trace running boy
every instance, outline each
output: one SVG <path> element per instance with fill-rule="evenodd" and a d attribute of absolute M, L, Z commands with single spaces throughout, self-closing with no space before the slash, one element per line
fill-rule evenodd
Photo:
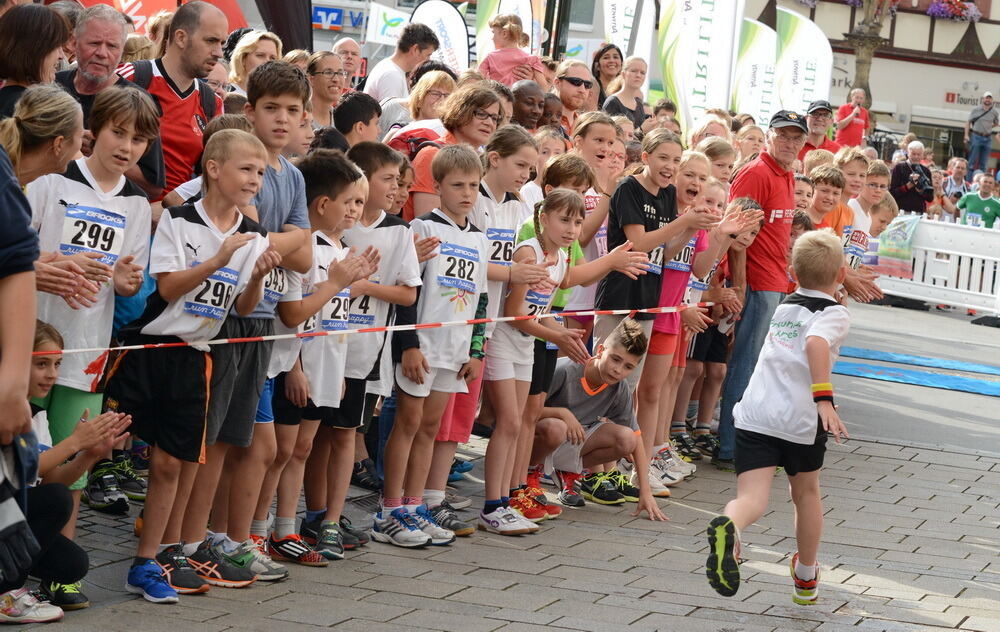
<path fill-rule="evenodd" d="M 816 230 L 800 236 L 792 252 L 792 265 L 801 289 L 787 297 L 777 309 L 758 362 L 742 400 L 735 406 L 737 495 L 708 526 L 709 555 L 705 566 L 710 585 L 722 596 L 734 596 L 739 587 L 740 530 L 757 521 L 766 510 L 776 467 L 783 467 L 787 473 L 795 512 L 798 551 L 791 556 L 790 569 L 794 583 L 793 601 L 804 606 L 817 601 L 819 572 L 817 557 L 823 519 L 819 475 L 823 463 L 828 432 L 838 442 L 848 434 L 834 406 L 831 370 L 849 330 L 850 316 L 846 308 L 833 299 L 846 274 L 840 239 L 830 230 Z"/>

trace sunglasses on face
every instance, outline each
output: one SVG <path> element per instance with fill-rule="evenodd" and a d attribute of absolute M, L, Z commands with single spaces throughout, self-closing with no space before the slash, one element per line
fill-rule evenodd
<path fill-rule="evenodd" d="M 594 86 L 592 81 L 576 77 L 570 77 L 564 76 L 562 77 L 558 77 L 558 79 L 569 82 L 572 86 L 578 87 L 582 86 L 589 90 Z"/>

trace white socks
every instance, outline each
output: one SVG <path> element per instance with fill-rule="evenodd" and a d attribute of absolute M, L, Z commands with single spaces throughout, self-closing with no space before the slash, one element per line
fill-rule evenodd
<path fill-rule="evenodd" d="M 810 581 L 815 579 L 818 565 L 808 566 L 802 564 L 797 560 L 796 560 L 794 572 L 799 579 L 805 581 Z"/>
<path fill-rule="evenodd" d="M 295 517 L 279 517 L 281 516 L 275 518 L 274 525 L 274 537 L 279 540 L 295 533 Z"/>
<path fill-rule="evenodd" d="M 424 490 L 423 495 L 423 499 L 428 508 L 433 508 L 439 506 L 444 501 L 445 495 L 445 490 Z"/>

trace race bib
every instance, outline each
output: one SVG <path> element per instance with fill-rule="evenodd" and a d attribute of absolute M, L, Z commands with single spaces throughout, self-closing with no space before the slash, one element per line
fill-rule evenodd
<path fill-rule="evenodd" d="M 608 253 L 607 240 L 607 225 L 602 225 L 595 235 L 594 240 L 596 244 L 599 257 L 606 255 Z"/>
<path fill-rule="evenodd" d="M 455 288 L 470 293 L 475 293 L 477 289 L 476 278 L 479 261 L 479 253 L 474 249 L 450 243 L 441 243 L 440 252 L 436 258 L 438 262 L 437 271 L 437 281 L 440 286 Z"/>
<path fill-rule="evenodd" d="M 558 350 L 558 346 L 554 343 L 550 341 L 546 341 L 545 348 L 548 350 Z M 564 325 L 564 321 L 563 317 L 559 315 L 552 316 L 555 321 L 561 325 Z"/>
<path fill-rule="evenodd" d="M 268 303 L 276 304 L 287 291 L 288 284 L 287 273 L 283 268 L 274 267 L 265 279 L 264 287 L 263 300 Z"/>
<path fill-rule="evenodd" d="M 679 251 L 671 261 L 666 264 L 667 269 L 685 272 L 690 272 L 695 249 L 697 241 L 696 238 L 691 238 L 687 244 Z"/>
<path fill-rule="evenodd" d="M 188 295 L 189 299 L 185 300 L 183 311 L 196 316 L 220 320 L 225 318 L 235 297 L 235 291 L 239 276 L 238 271 L 223 266 L 202 282 L 201 286 Z M 198 261 L 191 266 L 197 265 Z"/>
<path fill-rule="evenodd" d="M 859 230 L 853 230 L 851 233 L 845 246 L 845 253 L 849 266 L 853 269 L 857 269 L 863 262 L 868 250 L 869 235 L 865 231 Z"/>
<path fill-rule="evenodd" d="M 59 250 L 60 254 L 71 255 L 82 253 L 97 253 L 102 255 L 100 262 L 113 267 L 118 259 L 124 245 L 125 217 L 117 213 L 97 208 L 71 204 L 67 206 Z"/>
<path fill-rule="evenodd" d="M 321 310 L 321 319 L 320 326 L 325 331 L 342 331 L 348 328 L 351 303 L 350 292 L 349 288 L 345 288 L 327 302 Z"/>
<path fill-rule="evenodd" d="M 371 296 L 364 295 L 350 299 L 348 321 L 353 328 L 364 328 L 374 326 L 375 320 L 374 306 L 371 302 Z"/>
<path fill-rule="evenodd" d="M 301 327 L 302 333 L 312 332 L 315 331 L 318 321 L 318 314 L 313 314 L 305 320 Z M 302 338 L 303 344 L 313 341 L 314 337 Z M 307 294 L 303 294 L 303 299 L 305 299 L 312 295 L 311 292 Z"/>
<path fill-rule="evenodd" d="M 646 266 L 647 273 L 659 275 L 662 273 L 663 255 L 664 250 L 663 246 L 658 246 L 648 253 L 649 261 Z"/>
<path fill-rule="evenodd" d="M 508 266 L 512 264 L 514 249 L 515 232 L 513 229 L 487 228 L 486 235 L 490 245 L 490 263 Z"/>
<path fill-rule="evenodd" d="M 981 227 L 983 224 L 981 215 L 972 213 L 967 213 L 966 218 L 966 223 L 971 226 L 977 227 Z"/>

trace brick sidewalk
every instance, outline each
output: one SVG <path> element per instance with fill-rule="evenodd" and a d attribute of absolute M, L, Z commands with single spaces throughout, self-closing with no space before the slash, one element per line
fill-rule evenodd
<path fill-rule="evenodd" d="M 744 582 L 736 598 L 721 598 L 710 589 L 704 577 L 705 525 L 734 493 L 735 475 L 721 473 L 707 463 L 664 504 L 672 522 L 655 524 L 629 515 L 635 505 L 568 510 L 533 536 L 504 538 L 479 532 L 448 547 L 409 551 L 374 543 L 325 569 L 294 567 L 288 581 L 236 590 L 213 588 L 208 594 L 183 598 L 179 606 L 156 606 L 122 592 L 125 570 L 134 551 L 131 523 L 87 511 L 82 515 L 79 541 L 90 551 L 93 570 L 84 586 L 95 605 L 44 629 L 83 632 L 163 630 L 301 632 L 329 629 L 369 632 L 406 629 L 469 632 L 500 630 L 669 630 L 735 632 L 802 630 L 962 630 L 1000 632 L 1000 458 L 854 441 L 842 448 L 831 444 L 822 481 L 826 508 L 820 602 L 811 608 L 793 605 L 787 558 L 794 549 L 792 510 L 783 476 L 776 477 L 771 512 L 744 533 Z M 464 494 L 480 494 L 481 483 L 470 481 L 458 484 Z M 481 456 L 484 443 L 467 446 L 466 455 Z M 471 475 L 481 478 L 481 461 Z"/>

